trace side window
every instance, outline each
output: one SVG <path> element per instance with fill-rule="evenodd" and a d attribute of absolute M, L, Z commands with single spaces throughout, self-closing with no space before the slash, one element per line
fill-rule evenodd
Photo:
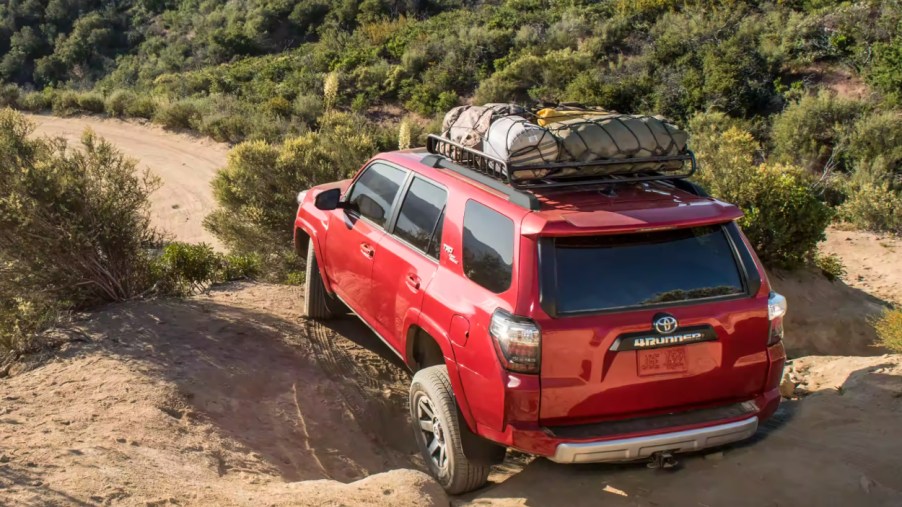
<path fill-rule="evenodd" d="M 427 255 L 439 261 L 441 251 L 443 226 L 445 218 L 444 210 L 439 218 L 434 232 L 428 247 L 426 251 Z"/>
<path fill-rule="evenodd" d="M 405 180 L 406 172 L 395 167 L 384 164 L 374 163 L 364 171 L 354 184 L 348 199 L 354 209 L 362 216 L 383 227 L 390 217 L 394 200 Z"/>
<path fill-rule="evenodd" d="M 466 205 L 464 217 L 463 242 L 463 269 L 466 276 L 478 284 L 495 293 L 505 292 L 511 285 L 513 266 L 514 234 L 514 225 L 512 220 L 475 201 L 469 201 Z"/>
<path fill-rule="evenodd" d="M 436 229 L 447 199 L 447 191 L 420 178 L 414 178 L 400 208 L 400 212 L 393 232 L 397 236 L 424 252 L 429 253 Z"/>

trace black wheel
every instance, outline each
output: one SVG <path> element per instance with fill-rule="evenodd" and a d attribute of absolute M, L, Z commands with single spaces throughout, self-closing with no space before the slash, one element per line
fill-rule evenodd
<path fill-rule="evenodd" d="M 474 490 L 485 484 L 490 470 L 489 466 L 472 464 L 463 453 L 457 408 L 446 366 L 440 365 L 422 369 L 414 375 L 410 390 L 410 411 L 417 444 L 432 474 L 449 494 L 460 494 Z"/>
<path fill-rule="evenodd" d="M 304 295 L 304 315 L 309 318 L 319 320 L 328 320 L 343 312 L 344 305 L 326 291 L 315 254 L 313 242 L 310 240 L 307 251 L 306 272 L 306 277 Z"/>

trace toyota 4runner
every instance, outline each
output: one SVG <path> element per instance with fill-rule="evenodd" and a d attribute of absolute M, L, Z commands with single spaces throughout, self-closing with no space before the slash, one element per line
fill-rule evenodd
<path fill-rule="evenodd" d="M 450 493 L 461 493 L 484 485 L 491 465 L 501 461 L 508 447 L 564 463 L 651 460 L 666 466 L 674 453 L 698 450 L 747 439 L 777 409 L 785 355 L 782 341 L 786 299 L 772 291 L 763 268 L 735 221 L 743 215 L 737 207 L 712 198 L 686 179 L 697 167 L 688 152 L 685 173 L 647 171 L 627 176 L 514 180 L 515 167 L 433 135 L 427 148 L 380 154 L 368 162 L 353 179 L 318 186 L 300 193 L 294 238 L 296 251 L 306 259 L 305 315 L 324 320 L 352 310 L 414 371 L 410 389 L 410 414 L 416 440 L 432 473 Z"/>

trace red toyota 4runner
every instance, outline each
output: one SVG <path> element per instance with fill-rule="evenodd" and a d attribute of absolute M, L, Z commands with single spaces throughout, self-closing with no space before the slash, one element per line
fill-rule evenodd
<path fill-rule="evenodd" d="M 305 311 L 308 318 L 327 319 L 351 309 L 415 372 L 410 389 L 410 412 L 416 440 L 432 473 L 450 493 L 466 492 L 485 484 L 490 465 L 501 461 L 508 447 L 567 463 L 650 460 L 667 467 L 676 452 L 695 451 L 748 438 L 777 409 L 785 354 L 781 341 L 785 299 L 771 290 L 764 269 L 735 221 L 742 214 L 735 206 L 713 199 L 683 177 L 695 171 L 695 159 L 686 175 L 649 171 L 624 177 L 552 178 L 514 181 L 507 176 L 516 168 L 440 138 L 430 137 L 428 149 L 383 153 L 370 160 L 352 180 L 326 184 L 301 192 L 295 227 L 295 247 L 307 260 Z"/>

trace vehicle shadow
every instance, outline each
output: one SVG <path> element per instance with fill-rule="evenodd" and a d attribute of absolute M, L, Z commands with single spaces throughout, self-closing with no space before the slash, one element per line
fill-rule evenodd
<path fill-rule="evenodd" d="M 328 326 L 309 321 L 290 321 L 273 314 L 201 299 L 183 301 L 154 301 L 111 308 L 86 325 L 88 334 L 105 333 L 109 353 L 123 358 L 144 372 L 176 385 L 180 398 L 157 408 L 174 418 L 207 421 L 275 468 L 286 481 L 328 478 L 347 481 L 395 468 L 418 466 L 406 411 L 407 376 L 390 358 L 388 350 L 364 325 L 342 320 Z M 227 472 L 231 464 L 223 462 L 221 473 Z"/>
<path fill-rule="evenodd" d="M 840 386 L 824 389 L 802 399 L 784 400 L 775 416 L 761 425 L 757 434 L 747 441 L 692 454 L 679 455 L 680 466 L 672 471 L 650 470 L 644 463 L 563 465 L 539 458 L 483 489 L 454 499 L 454 505 L 596 506 L 600 505 L 749 506 L 774 505 L 902 505 L 902 477 L 898 473 L 897 457 L 902 453 L 902 441 L 894 437 L 898 423 L 898 410 L 902 409 L 902 376 L 882 373 L 893 364 L 888 364 L 854 370 Z M 874 410 L 875 405 L 890 409 L 881 413 Z"/>

